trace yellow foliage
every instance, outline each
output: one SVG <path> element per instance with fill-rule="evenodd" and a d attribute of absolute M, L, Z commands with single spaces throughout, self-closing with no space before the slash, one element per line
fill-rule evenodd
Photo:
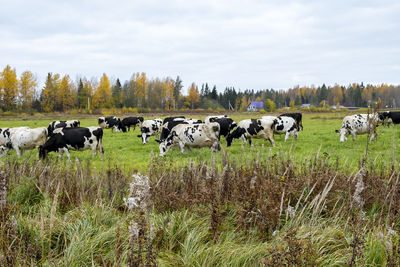
<path fill-rule="evenodd" d="M 106 74 L 104 72 L 103 75 L 95 92 L 93 98 L 93 106 L 96 108 L 109 108 L 111 107 L 112 99 L 111 87 L 110 82 Z"/>
<path fill-rule="evenodd" d="M 18 87 L 19 81 L 18 81 L 15 69 L 11 69 L 11 68 L 8 64 L 0 74 L 1 85 L 0 90 L 0 98 L 2 98 L 2 101 L 1 106 L 6 109 L 9 109 L 15 105 L 18 92 Z"/>

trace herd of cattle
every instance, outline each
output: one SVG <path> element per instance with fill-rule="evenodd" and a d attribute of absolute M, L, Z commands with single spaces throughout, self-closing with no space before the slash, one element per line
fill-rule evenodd
<path fill-rule="evenodd" d="M 18 157 L 22 155 L 24 150 L 39 148 L 39 158 L 45 159 L 49 152 L 58 152 L 61 158 L 64 151 L 70 161 L 69 150 L 82 150 L 91 149 L 94 157 L 98 151 L 104 156 L 104 150 L 102 145 L 103 129 L 108 128 L 120 132 L 130 131 L 131 126 L 134 131 L 136 126 L 140 127 L 140 137 L 145 145 L 151 136 L 158 136 L 156 140 L 159 144 L 160 156 L 164 156 L 172 146 L 179 146 L 183 154 L 185 147 L 210 147 L 214 152 L 220 150 L 220 136 L 225 136 L 228 148 L 235 139 L 240 139 L 245 143 L 251 144 L 251 138 L 259 138 L 267 140 L 274 146 L 275 145 L 274 134 L 285 134 L 285 142 L 292 136 L 296 139 L 299 131 L 303 129 L 301 113 L 286 113 L 277 117 L 271 116 L 264 116 L 260 119 L 246 119 L 237 123 L 232 119 L 225 115 L 206 117 L 204 121 L 183 117 L 185 116 L 168 117 L 163 120 L 159 119 L 145 120 L 141 117 L 130 117 L 122 119 L 115 117 L 98 117 L 98 126 L 86 127 L 80 127 L 79 120 L 63 121 L 52 121 L 48 127 L 41 127 L 32 129 L 28 127 L 0 128 L 0 156 L 6 155 L 10 149 L 15 150 Z M 340 142 L 344 142 L 350 134 L 355 141 L 356 135 L 370 133 L 370 140 L 377 140 L 376 127 L 382 123 L 400 124 L 400 112 L 393 112 L 387 111 L 382 113 L 352 115 L 344 117 L 341 129 L 335 131 L 340 134 Z"/>

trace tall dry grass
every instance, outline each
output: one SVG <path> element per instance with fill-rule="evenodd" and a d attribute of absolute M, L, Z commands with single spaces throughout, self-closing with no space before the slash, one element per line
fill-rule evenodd
<path fill-rule="evenodd" d="M 66 165 L 62 163 L 5 161 L 0 170 L 1 265 L 53 264 L 106 265 L 189 265 L 199 263 L 225 265 L 261 264 L 266 266 L 281 265 L 328 265 L 343 264 L 354 265 L 374 263 L 382 263 L 394 266 L 399 264 L 400 197 L 399 170 L 397 161 L 383 167 L 372 160 L 361 161 L 359 171 L 351 174 L 341 170 L 338 162 L 330 164 L 326 155 L 319 154 L 307 161 L 296 164 L 288 154 L 256 156 L 248 165 L 238 165 L 230 160 L 228 154 L 223 154 L 223 165 L 217 166 L 213 158 L 206 162 L 178 167 L 162 158 L 153 158 L 145 181 L 138 181 L 136 176 L 122 172 L 117 166 L 106 166 L 104 170 L 93 170 L 89 162 Z M 136 208 L 130 209 L 126 204 L 130 196 Z"/>

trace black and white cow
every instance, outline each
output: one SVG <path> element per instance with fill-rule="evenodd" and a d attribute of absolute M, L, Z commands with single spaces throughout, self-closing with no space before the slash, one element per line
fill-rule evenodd
<path fill-rule="evenodd" d="M 299 129 L 303 130 L 302 119 L 302 114 L 300 113 L 285 113 L 280 115 L 281 116 L 292 117 L 296 122 L 299 128 Z"/>
<path fill-rule="evenodd" d="M 76 128 L 59 128 L 54 130 L 53 134 L 45 144 L 39 147 L 39 157 L 44 160 L 49 152 L 58 152 L 61 158 L 64 151 L 71 163 L 69 150 L 84 150 L 91 149 L 94 157 L 97 153 L 98 149 L 103 157 L 104 153 L 104 150 L 102 145 L 103 131 L 102 127 L 80 127 Z"/>
<path fill-rule="evenodd" d="M 295 120 L 291 117 L 283 116 L 279 116 L 273 120 L 272 128 L 274 132 L 274 133 L 281 134 L 285 134 L 285 143 L 289 138 L 289 136 L 293 136 L 293 139 L 296 139 L 298 135 L 299 127 Z"/>
<path fill-rule="evenodd" d="M 396 124 L 400 124 L 400 112 L 386 111 L 384 112 L 379 114 L 380 119 L 382 120 L 385 125 Z"/>
<path fill-rule="evenodd" d="M 224 136 L 226 138 L 230 133 L 237 125 L 237 124 L 234 120 L 229 117 L 225 115 L 225 116 L 216 117 L 212 117 L 207 119 L 208 123 L 213 122 L 215 122 L 219 124 L 220 126 L 220 136 Z"/>
<path fill-rule="evenodd" d="M 111 128 L 113 133 L 114 128 L 117 132 L 123 131 L 121 132 L 126 132 L 126 128 L 121 121 L 120 118 L 113 116 L 109 117 L 99 117 L 98 120 L 98 125 L 102 128 L 107 128 L 105 129 Z"/>
<path fill-rule="evenodd" d="M 18 131 L 22 129 L 29 129 L 29 127 L 16 127 L 12 128 L 0 128 L 0 145 L 4 146 L 8 144 L 10 142 L 10 138 L 14 132 Z"/>
<path fill-rule="evenodd" d="M 122 120 L 122 124 L 126 127 L 128 131 L 130 131 L 130 127 L 133 126 L 133 131 L 134 131 L 136 126 L 138 126 L 140 127 L 144 120 L 144 118 L 142 117 L 127 117 Z"/>
<path fill-rule="evenodd" d="M 228 116 L 226 115 L 212 115 L 205 117 L 205 118 L 204 122 L 207 123 L 213 122 L 212 121 L 212 119 L 223 118 L 228 118 Z"/>
<path fill-rule="evenodd" d="M 182 153 L 184 153 L 185 145 L 190 151 L 190 147 L 195 147 L 199 148 L 204 147 L 209 147 L 215 152 L 221 150 L 220 144 L 218 139 L 219 133 L 219 123 L 209 123 L 207 124 L 180 124 L 174 127 L 171 132 L 165 140 L 161 142 L 159 146 L 160 152 L 160 156 L 164 156 L 169 150 L 174 145 L 178 144 L 180 148 Z"/>
<path fill-rule="evenodd" d="M 353 141 L 356 140 L 356 135 L 368 133 L 370 134 L 370 141 L 374 139 L 376 141 L 377 139 L 376 128 L 382 120 L 379 118 L 379 114 L 360 114 L 356 115 L 352 115 L 344 117 L 340 130 L 335 130 L 335 132 L 340 134 L 340 142 L 347 141 L 347 136 L 351 133 Z"/>
<path fill-rule="evenodd" d="M 73 128 L 80 127 L 80 121 L 78 120 L 72 120 L 68 121 L 54 121 L 50 123 L 47 129 L 48 129 L 48 135 L 51 136 L 54 130 L 54 129 L 59 128 Z"/>
<path fill-rule="evenodd" d="M 164 118 L 163 122 L 162 120 L 162 125 L 163 125 L 169 122 L 176 120 L 185 119 L 185 116 L 171 116 L 173 117 L 168 117 Z"/>
<path fill-rule="evenodd" d="M 159 143 L 163 141 L 167 138 L 171 131 L 174 127 L 180 124 L 201 124 L 202 122 L 201 120 L 195 119 L 187 119 L 177 118 L 172 121 L 166 123 L 162 125 L 161 133 L 160 135 L 160 139 L 158 140 L 156 139 L 155 141 Z"/>
<path fill-rule="evenodd" d="M 145 144 L 147 143 L 151 135 L 159 135 L 161 131 L 162 127 L 163 120 L 161 119 L 154 119 L 152 120 L 145 120 L 142 124 L 141 129 L 140 127 L 141 133 L 142 134 L 137 136 L 141 138 L 142 138 L 142 143 Z"/>
<path fill-rule="evenodd" d="M 246 143 L 248 139 L 251 146 L 251 138 L 260 138 L 269 140 L 272 146 L 275 146 L 275 140 L 274 140 L 272 127 L 273 121 L 264 120 L 260 119 L 247 119 L 239 122 L 236 129 L 230 134 L 226 137 L 228 147 L 231 146 L 233 139 L 237 139 L 239 138 Z"/>
<path fill-rule="evenodd" d="M 48 131 L 46 127 L 40 127 L 38 128 L 32 128 L 34 129 L 26 128 L 22 128 L 14 130 L 10 136 L 7 143 L 1 148 L 3 154 L 7 154 L 9 149 L 13 149 L 16 151 L 18 158 L 23 154 L 24 150 L 29 150 L 37 148 L 45 143 L 48 135 Z"/>

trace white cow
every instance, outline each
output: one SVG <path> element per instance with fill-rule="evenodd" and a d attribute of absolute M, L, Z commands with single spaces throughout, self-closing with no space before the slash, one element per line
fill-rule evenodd
<path fill-rule="evenodd" d="M 9 143 L 6 145 L 8 149 L 14 149 L 19 157 L 23 154 L 24 150 L 28 150 L 36 148 L 42 145 L 46 142 L 48 134 L 47 128 L 43 127 L 31 129 L 21 129 L 14 131 L 10 137 Z"/>
<path fill-rule="evenodd" d="M 141 133 L 142 134 L 137 136 L 141 138 L 142 138 L 142 143 L 145 144 L 147 143 L 150 137 L 150 136 L 157 135 L 157 138 L 159 138 L 159 134 L 161 133 L 163 122 L 163 120 L 158 118 L 158 119 L 149 120 L 145 120 L 142 124 L 141 129 L 140 127 Z"/>
<path fill-rule="evenodd" d="M 370 141 L 374 139 L 376 141 L 377 139 L 376 128 L 381 121 L 378 114 L 360 114 L 356 115 L 346 116 L 343 120 L 340 130 L 335 131 L 340 134 L 340 142 L 347 141 L 347 136 L 351 133 L 353 141 L 356 140 L 356 135 L 368 133 L 370 134 Z"/>
<path fill-rule="evenodd" d="M 296 139 L 298 135 L 298 130 L 299 132 L 298 126 L 296 122 L 292 117 L 280 116 L 273 120 L 272 128 L 274 132 L 274 133 L 281 134 L 285 134 L 285 143 L 289 138 L 289 136 L 293 136 L 294 139 Z"/>
<path fill-rule="evenodd" d="M 160 143 L 159 147 L 160 151 L 160 156 L 164 156 L 168 152 L 170 148 L 176 144 L 178 144 L 183 154 L 184 152 L 185 145 L 190 151 L 190 147 L 210 147 L 213 152 L 219 151 L 221 149 L 218 137 L 219 137 L 219 133 L 220 127 L 218 123 L 210 123 L 206 124 L 180 124 L 174 127 L 166 139 Z"/>
<path fill-rule="evenodd" d="M 10 142 L 10 138 L 14 132 L 18 131 L 22 129 L 29 129 L 29 127 L 16 127 L 12 128 L 0 128 L 0 145 L 6 146 L 5 145 Z"/>

